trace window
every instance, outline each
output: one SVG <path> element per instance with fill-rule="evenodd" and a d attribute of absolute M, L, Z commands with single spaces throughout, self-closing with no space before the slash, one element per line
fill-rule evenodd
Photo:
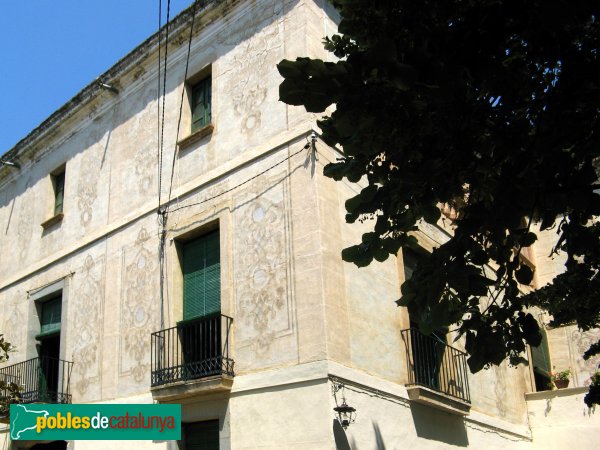
<path fill-rule="evenodd" d="M 541 344 L 537 347 L 531 346 L 531 354 L 535 387 L 535 391 L 543 391 L 551 389 L 551 380 L 548 374 L 551 372 L 551 364 L 549 348 L 546 330 L 542 327 L 540 331 L 542 338 Z"/>
<path fill-rule="evenodd" d="M 60 333 L 61 323 L 62 297 L 58 297 L 42 303 L 41 308 L 41 319 L 40 317 L 41 331 L 39 337 Z"/>
<path fill-rule="evenodd" d="M 54 216 L 63 213 L 64 190 L 65 182 L 65 172 L 64 170 L 60 172 L 52 175 L 52 181 L 54 192 Z"/>
<path fill-rule="evenodd" d="M 185 244 L 183 248 L 183 319 L 187 320 L 215 315 L 220 313 L 220 262 L 219 231 L 216 230 Z"/>
<path fill-rule="evenodd" d="M 40 304 L 40 333 L 35 337 L 39 341 L 38 350 L 39 357 L 38 360 L 37 385 L 35 389 L 37 400 L 54 403 L 56 402 L 60 403 L 63 390 L 60 384 L 60 335 L 61 327 L 62 295 L 57 296 Z"/>
<path fill-rule="evenodd" d="M 222 343 L 222 323 L 220 293 L 220 264 L 219 231 L 217 230 L 185 244 L 183 248 L 183 321 L 178 324 L 182 352 L 183 364 L 182 370 L 185 378 L 193 379 L 222 373 L 223 354 Z"/>
<path fill-rule="evenodd" d="M 212 98 L 211 87 L 211 76 L 209 75 L 193 85 L 191 88 L 191 107 L 192 123 L 191 132 L 193 133 L 205 127 L 211 123 L 211 102 Z"/>
<path fill-rule="evenodd" d="M 184 424 L 183 429 L 183 446 L 180 446 L 181 450 L 219 450 L 219 420 L 208 421 Z"/>

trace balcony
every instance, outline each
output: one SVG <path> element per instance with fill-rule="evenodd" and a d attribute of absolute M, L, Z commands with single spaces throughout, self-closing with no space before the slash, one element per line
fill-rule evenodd
<path fill-rule="evenodd" d="M 434 336 L 426 336 L 414 328 L 401 331 L 406 350 L 406 358 L 408 366 L 408 382 L 406 386 L 410 400 L 419 403 L 431 406 L 453 414 L 468 415 L 470 408 L 470 396 L 467 375 L 466 353 L 450 346 L 440 339 Z"/>
<path fill-rule="evenodd" d="M 160 400 L 167 401 L 204 392 L 214 392 L 230 390 L 234 373 L 234 362 L 230 355 L 229 346 L 233 319 L 223 314 L 210 317 L 190 320 L 179 323 L 174 327 L 156 332 L 151 334 L 151 384 L 154 397 Z"/>
<path fill-rule="evenodd" d="M 23 362 L 0 368 L 0 379 L 6 383 L 13 383 L 19 386 L 19 392 L 12 399 L 7 389 L 0 392 L 0 398 L 6 403 L 71 403 L 70 384 L 70 379 L 73 363 L 68 361 L 49 357 L 38 357 Z M 9 412 L 3 411 L 0 414 Z"/>

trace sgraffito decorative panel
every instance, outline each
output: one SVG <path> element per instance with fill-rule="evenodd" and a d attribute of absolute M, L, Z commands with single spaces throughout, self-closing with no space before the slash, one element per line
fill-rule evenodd
<path fill-rule="evenodd" d="M 582 356 L 585 351 L 589 348 L 591 344 L 598 342 L 600 339 L 600 329 L 595 329 L 585 332 L 575 328 L 571 331 L 569 343 L 571 348 L 572 367 L 571 368 L 577 378 L 576 381 L 580 387 L 589 385 L 591 375 L 595 373 L 598 369 L 600 364 L 600 355 L 597 355 L 585 361 Z"/>
<path fill-rule="evenodd" d="M 135 174 L 136 185 L 135 187 L 140 196 L 144 196 L 150 193 L 154 193 L 154 185 L 156 178 L 156 149 L 157 145 L 156 122 L 156 90 L 153 88 L 149 88 L 138 94 L 142 104 L 133 103 L 136 108 L 142 108 L 140 112 L 131 111 L 125 110 L 133 116 L 127 124 L 124 134 L 121 138 L 124 143 L 135 143 L 132 147 L 133 155 L 133 165 L 127 165 L 127 170 L 132 170 Z"/>
<path fill-rule="evenodd" d="M 102 338 L 104 319 L 104 276 L 105 264 L 104 257 L 94 258 L 89 254 L 84 261 L 83 267 L 77 271 L 73 279 L 73 288 L 70 292 L 69 299 L 69 312 L 72 318 L 69 323 L 73 325 L 68 334 L 73 336 L 73 372 L 72 385 L 77 396 L 77 401 L 85 400 L 89 401 L 101 398 L 101 372 L 102 350 Z"/>
<path fill-rule="evenodd" d="M 25 186 L 25 191 L 16 201 L 19 213 L 17 225 L 18 256 L 19 262 L 24 262 L 27 260 L 31 246 L 34 224 L 31 219 L 35 217 L 34 208 L 36 205 L 34 201 L 32 201 L 31 180 L 28 180 Z"/>
<path fill-rule="evenodd" d="M 255 183 L 249 195 L 241 196 L 234 213 L 234 270 L 236 309 L 235 325 L 236 335 L 236 346 L 239 350 L 236 354 L 236 364 L 240 364 L 245 368 L 252 368 L 253 364 L 263 367 L 268 366 L 269 362 L 280 363 L 290 358 L 296 358 L 293 319 L 294 314 L 292 284 L 292 270 L 290 244 L 286 177 L 282 175 L 265 184 Z"/>
<path fill-rule="evenodd" d="M 132 377 L 136 384 L 148 388 L 150 380 L 150 337 L 151 333 L 158 330 L 160 309 L 159 300 L 158 271 L 158 258 L 156 250 L 156 243 L 145 228 L 142 227 L 134 244 L 123 249 L 120 325 L 119 377 Z"/>
<path fill-rule="evenodd" d="M 507 417 L 506 402 L 506 395 L 507 389 L 506 374 L 507 368 L 506 364 L 503 364 L 499 366 L 493 366 L 493 372 L 495 379 L 493 384 L 495 397 L 496 409 L 498 415 L 503 418 Z"/>
<path fill-rule="evenodd" d="M 86 227 L 91 223 L 94 211 L 94 204 L 98 196 L 98 184 L 101 167 L 100 144 L 96 144 L 85 153 L 82 158 L 77 188 L 77 205 L 79 212 L 79 217 L 81 226 Z"/>
<path fill-rule="evenodd" d="M 284 30 L 283 11 L 280 5 L 262 5 L 266 10 L 255 9 L 237 23 L 244 25 L 237 34 L 228 29 L 224 35 L 219 37 L 221 46 L 233 48 L 224 58 L 221 66 L 228 68 L 219 81 L 220 92 L 226 92 L 227 96 L 222 103 L 218 113 L 227 116 L 227 127 L 236 127 L 236 131 L 250 138 L 265 138 L 257 131 L 280 126 L 279 119 L 285 114 L 278 115 L 272 108 L 266 109 L 265 104 L 277 105 L 277 84 L 273 84 L 272 69 L 284 56 Z M 236 153 L 246 150 L 242 146 L 232 151 Z M 265 17 L 270 22 L 267 27 Z"/>
<path fill-rule="evenodd" d="M 26 327 L 23 325 L 27 323 L 27 314 L 26 310 L 27 306 L 27 294 L 17 291 L 11 301 L 3 304 L 3 308 L 6 313 L 4 320 L 1 324 L 2 328 L 0 332 L 8 342 L 10 342 L 15 351 L 18 355 L 19 360 L 25 360 L 26 334 Z M 12 355 L 9 355 L 12 361 Z M 15 358 L 18 356 L 15 353 Z"/>

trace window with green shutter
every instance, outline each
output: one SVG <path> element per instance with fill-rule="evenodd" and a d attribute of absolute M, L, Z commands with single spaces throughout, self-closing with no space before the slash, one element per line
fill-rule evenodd
<path fill-rule="evenodd" d="M 65 172 L 63 172 L 53 175 L 52 178 L 54 190 L 54 216 L 63 212 L 64 191 L 65 181 Z"/>
<path fill-rule="evenodd" d="M 184 424 L 184 450 L 219 450 L 219 420 L 207 421 Z"/>
<path fill-rule="evenodd" d="M 191 90 L 192 91 L 191 100 L 192 122 L 192 133 L 210 124 L 211 122 L 211 99 L 212 95 L 211 90 L 211 75 L 203 79 L 194 85 Z"/>
<path fill-rule="evenodd" d="M 183 319 L 188 320 L 212 315 L 220 313 L 221 308 L 220 301 L 220 258 L 219 231 L 217 230 L 187 243 L 183 246 L 183 292 L 184 296 L 183 307 Z"/>
<path fill-rule="evenodd" d="M 60 332 L 61 324 L 62 297 L 58 297 L 41 304 L 41 317 L 40 321 L 41 325 L 41 331 L 39 337 L 50 335 Z"/>

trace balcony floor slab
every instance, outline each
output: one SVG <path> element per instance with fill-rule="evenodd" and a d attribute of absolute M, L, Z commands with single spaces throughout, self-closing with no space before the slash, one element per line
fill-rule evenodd
<path fill-rule="evenodd" d="M 414 385 L 406 387 L 410 401 L 439 409 L 451 414 L 465 416 L 469 414 L 471 406 L 469 403 L 460 400 L 428 388 L 422 386 Z"/>
<path fill-rule="evenodd" d="M 175 382 L 159 386 L 152 387 L 151 391 L 154 399 L 161 403 L 170 403 L 174 402 L 181 403 L 182 399 L 199 397 L 213 394 L 230 392 L 233 384 L 233 377 L 225 375 L 216 376 L 191 380 Z"/>

